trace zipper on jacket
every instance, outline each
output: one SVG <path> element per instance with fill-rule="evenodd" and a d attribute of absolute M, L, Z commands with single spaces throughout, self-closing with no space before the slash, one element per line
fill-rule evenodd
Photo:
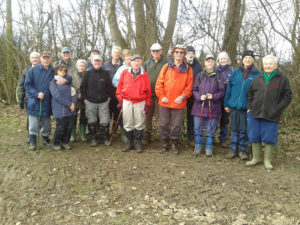
<path fill-rule="evenodd" d="M 266 83 L 265 86 L 264 94 L 264 98 L 262 99 L 264 99 L 262 107 L 261 108 L 263 116 L 264 114 L 264 104 L 266 97 L 267 90 L 269 85 L 269 83 Z"/>
<path fill-rule="evenodd" d="M 240 91 L 240 92 L 237 104 L 237 110 L 238 108 L 238 107 L 240 100 L 241 95 L 244 83 L 245 80 L 243 78 L 242 85 Z M 246 79 L 247 79 L 247 78 L 246 77 Z"/>

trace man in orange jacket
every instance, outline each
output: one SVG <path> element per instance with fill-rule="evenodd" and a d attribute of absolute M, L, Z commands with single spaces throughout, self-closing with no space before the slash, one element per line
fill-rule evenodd
<path fill-rule="evenodd" d="M 160 72 L 156 83 L 155 90 L 156 94 L 160 100 L 158 101 L 159 107 L 159 125 L 160 133 L 162 144 L 162 153 L 168 151 L 168 143 L 171 138 L 171 148 L 175 154 L 179 154 L 179 150 L 177 146 L 179 138 L 181 134 L 181 128 L 183 123 L 184 115 L 184 109 L 187 103 L 187 99 L 192 95 L 193 77 L 193 72 L 191 67 L 184 61 L 184 57 L 187 52 L 185 47 L 181 45 L 176 45 L 173 49 L 171 53 L 173 57 L 172 61 L 164 66 Z M 171 121 L 172 125 L 171 131 L 170 133 L 169 128 Z"/>

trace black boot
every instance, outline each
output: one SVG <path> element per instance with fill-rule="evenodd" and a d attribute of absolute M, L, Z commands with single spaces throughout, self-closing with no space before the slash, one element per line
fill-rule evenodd
<path fill-rule="evenodd" d="M 135 133 L 136 143 L 136 147 L 137 153 L 142 153 L 143 151 L 142 146 L 143 130 L 136 130 Z"/>
<path fill-rule="evenodd" d="M 100 125 L 100 131 L 102 139 L 104 143 L 104 145 L 109 146 L 109 125 Z"/>
<path fill-rule="evenodd" d="M 90 146 L 93 147 L 97 146 L 98 145 L 98 141 L 96 128 L 96 124 L 88 124 L 89 129 L 91 136 L 91 142 Z"/>
<path fill-rule="evenodd" d="M 125 134 L 127 138 L 127 143 L 124 149 L 121 150 L 124 152 L 128 152 L 130 150 L 134 149 L 134 131 L 126 131 L 125 129 Z"/>
<path fill-rule="evenodd" d="M 33 151 L 37 150 L 36 149 L 36 145 L 37 145 L 36 141 L 37 137 L 36 135 L 29 135 L 29 141 L 30 141 L 28 150 Z"/>

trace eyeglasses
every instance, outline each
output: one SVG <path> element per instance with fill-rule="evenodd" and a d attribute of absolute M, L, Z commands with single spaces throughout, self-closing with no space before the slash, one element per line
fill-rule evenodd
<path fill-rule="evenodd" d="M 184 52 L 182 51 L 175 51 L 176 54 L 184 54 Z"/>
<path fill-rule="evenodd" d="M 64 52 L 63 53 L 63 54 L 67 54 L 71 53 L 66 51 Z"/>
<path fill-rule="evenodd" d="M 160 50 L 152 50 L 152 52 L 160 52 Z"/>

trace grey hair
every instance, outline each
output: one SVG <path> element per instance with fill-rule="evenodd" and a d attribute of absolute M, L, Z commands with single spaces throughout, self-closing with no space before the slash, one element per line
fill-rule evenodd
<path fill-rule="evenodd" d="M 217 57 L 217 62 L 219 65 L 219 60 L 223 57 L 227 59 L 228 66 L 229 65 L 231 65 L 231 60 L 227 52 L 223 51 L 224 52 L 220 52 Z"/>
<path fill-rule="evenodd" d="M 78 59 L 80 60 L 77 60 L 76 65 L 77 70 L 80 64 L 81 63 L 85 64 L 86 68 L 87 66 L 87 61 L 82 59 Z"/>
<path fill-rule="evenodd" d="M 35 56 L 40 57 L 40 53 L 39 53 L 35 51 L 34 51 L 30 53 L 30 58 Z"/>
<path fill-rule="evenodd" d="M 121 47 L 117 46 L 113 46 L 112 48 L 112 52 L 114 52 L 116 50 L 120 52 L 121 52 Z"/>
<path fill-rule="evenodd" d="M 265 63 L 266 59 L 270 59 L 268 58 L 273 59 L 274 63 L 277 64 L 278 62 L 278 60 L 276 56 L 270 55 L 266 55 L 263 59 L 263 65 Z"/>

